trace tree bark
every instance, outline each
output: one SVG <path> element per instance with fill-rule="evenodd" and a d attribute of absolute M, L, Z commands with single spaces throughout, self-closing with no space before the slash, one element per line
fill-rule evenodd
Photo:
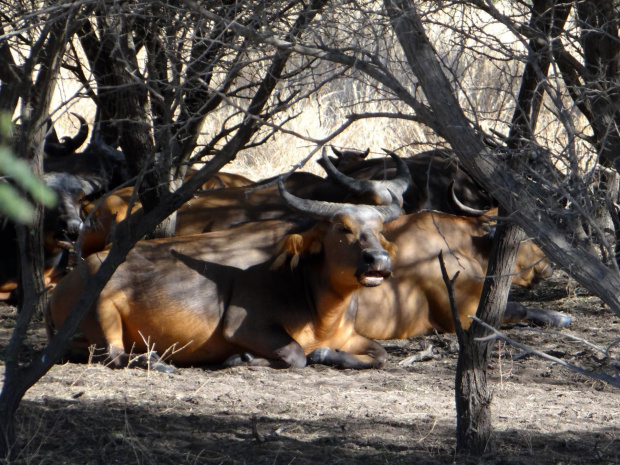
<path fill-rule="evenodd" d="M 473 153 L 463 153 L 465 167 L 471 162 L 483 179 L 482 186 L 492 186 L 491 192 L 504 191 L 515 182 L 502 179 L 507 184 L 488 183 L 488 173 L 482 163 L 492 164 L 493 160 L 481 141 L 473 141 L 473 130 L 463 114 L 442 71 L 438 65 L 434 51 L 426 38 L 422 25 L 411 3 L 407 1 L 393 2 L 387 0 L 386 5 L 396 33 L 410 64 L 419 80 L 439 123 L 444 125 L 448 140 L 458 153 L 460 147 L 472 147 Z M 487 450 L 492 433 L 491 414 L 491 394 L 487 386 L 488 342 L 476 342 L 477 338 L 485 336 L 487 331 L 475 321 L 466 332 L 458 322 L 458 315 L 453 307 L 455 326 L 460 347 L 455 384 L 455 396 L 457 415 L 457 453 L 479 457 Z M 499 327 L 506 306 L 519 244 L 524 235 L 518 225 L 502 222 L 497 228 L 477 315 L 482 320 L 495 327 Z M 510 149 L 523 152 L 532 136 L 542 98 L 539 85 L 545 79 L 549 64 L 549 56 L 544 53 L 544 48 L 534 40 L 531 59 L 525 69 L 508 143 Z M 549 3 L 543 0 L 535 2 L 534 14 L 530 25 L 546 35 L 564 23 L 568 11 L 564 7 L 556 17 L 549 14 Z M 501 206 L 499 216 L 506 216 L 509 212 Z M 474 145 L 461 145 L 465 139 Z M 490 170 L 497 169 L 499 164 L 495 163 Z M 482 159 L 479 155 L 487 155 L 487 160 Z"/>
<path fill-rule="evenodd" d="M 596 142 L 602 164 L 613 167 L 620 172 L 620 115 L 618 111 L 620 104 L 620 40 L 619 34 L 620 18 L 617 4 L 612 0 L 594 0 L 576 3 L 576 9 L 586 72 L 579 74 L 579 93 L 577 101 L 588 107 L 586 113 L 595 135 Z M 560 69 L 567 70 L 567 76 L 571 76 L 570 69 L 566 62 L 562 61 L 565 66 Z"/>
<path fill-rule="evenodd" d="M 19 364 L 18 357 L 29 324 L 35 314 L 42 315 L 47 300 L 44 290 L 43 221 L 44 208 L 40 204 L 35 206 L 34 226 L 16 226 L 21 260 L 20 287 L 22 291 L 21 300 L 19 304 L 17 321 L 6 350 L 4 383 L 0 395 L 0 457 L 8 460 L 15 440 L 15 432 L 14 415 L 21 399 L 31 385 L 25 382 L 23 369 Z M 39 68 L 35 82 L 25 81 L 19 87 L 22 104 L 22 125 L 18 147 L 20 158 L 28 160 L 34 175 L 42 181 L 43 167 L 43 148 L 49 109 L 61 62 L 61 52 L 65 44 L 65 33 L 69 32 L 66 27 L 68 18 L 62 18 L 50 23 L 47 40 L 40 56 L 31 56 L 24 68 L 38 64 Z"/>
<path fill-rule="evenodd" d="M 4 111 L 12 116 L 18 104 L 19 96 L 18 88 L 23 79 L 21 71 L 15 62 L 14 58 L 6 40 L 0 43 L 0 62 L 4 63 L 0 68 L 0 79 L 2 82 L 0 89 L 0 113 Z M 4 27 L 0 26 L 0 35 L 4 35 Z M 6 145 L 13 145 L 12 142 Z M 0 133 L 0 138 L 4 137 Z"/>
<path fill-rule="evenodd" d="M 98 87 L 98 100 L 105 118 L 114 123 L 114 130 L 109 124 L 105 125 L 109 137 L 117 131 L 120 145 L 132 174 L 138 178 L 137 184 L 140 200 L 146 212 L 150 211 L 170 192 L 171 159 L 163 154 L 156 163 L 156 151 L 148 111 L 148 88 L 141 78 L 140 68 L 137 61 L 138 47 L 134 41 L 134 18 L 143 15 L 144 11 L 128 11 L 121 5 L 101 6 L 97 12 L 99 41 L 91 26 L 86 23 L 81 34 L 81 41 L 91 64 Z M 164 221 L 148 234 L 152 237 L 168 237 L 174 234 L 174 218 Z"/>
<path fill-rule="evenodd" d="M 458 331 L 459 353 L 455 383 L 455 394 L 457 417 L 457 454 L 480 457 L 489 448 L 492 433 L 491 410 L 492 395 L 487 384 L 487 371 L 490 343 L 476 342 L 477 338 L 484 337 L 486 331 L 475 321 L 468 331 Z M 521 228 L 514 224 L 500 222 L 496 229 L 493 246 L 489 260 L 486 278 L 476 316 L 491 326 L 498 328 L 502 320 L 509 294 L 519 243 L 525 236 Z M 530 44 L 532 52 L 524 70 L 507 144 L 510 150 L 524 150 L 533 140 L 543 93 L 541 83 L 546 77 L 550 64 L 550 57 L 547 49 L 537 40 L 531 40 Z M 570 7 L 554 10 L 551 0 L 535 0 L 529 27 L 546 37 L 556 33 L 564 25 Z M 505 216 L 507 212 L 500 207 L 499 216 Z"/>
<path fill-rule="evenodd" d="M 491 416 L 491 405 L 492 395 L 487 385 L 487 374 L 488 356 L 491 342 L 479 342 L 475 339 L 488 335 L 488 331 L 474 320 L 468 331 L 458 327 L 457 334 L 460 349 L 458 359 L 455 386 L 455 395 L 457 415 L 457 453 L 479 457 L 484 453 L 489 445 L 492 431 Z M 520 241 L 525 238 L 523 231 L 516 225 L 508 223 L 498 226 L 492 250 L 477 316 L 491 326 L 498 328 L 501 322 L 507 302 L 512 279 L 511 272 L 514 268 Z"/>

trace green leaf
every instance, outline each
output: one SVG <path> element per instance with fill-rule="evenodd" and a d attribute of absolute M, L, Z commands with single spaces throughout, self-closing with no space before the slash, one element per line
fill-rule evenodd
<path fill-rule="evenodd" d="M 19 185 L 27 191 L 37 201 L 48 207 L 54 206 L 56 202 L 56 197 L 55 193 L 38 179 L 34 175 L 31 171 L 29 164 L 22 160 L 16 158 L 8 148 L 4 147 L 0 147 L 0 173 L 10 177 Z"/>
<path fill-rule="evenodd" d="M 54 206 L 57 200 L 55 192 L 47 186 L 33 174 L 28 163 L 16 157 L 8 146 L 0 146 L 0 174 L 11 178 L 14 183 L 22 188 L 31 195 L 34 200 L 48 207 Z M 32 225 L 34 217 L 34 209 L 32 204 L 12 185 L 8 183 L 0 182 L 0 214 L 4 215 L 16 222 Z M 8 136 L 13 128 L 9 113 L 0 113 L 0 134 Z"/>
<path fill-rule="evenodd" d="M 33 223 L 34 217 L 34 207 L 16 191 L 11 185 L 4 183 L 0 183 L 0 214 L 4 215 L 16 222 L 30 225 Z"/>
<path fill-rule="evenodd" d="M 13 127 L 10 114 L 7 112 L 2 112 L 4 113 L 0 113 L 0 134 L 4 136 L 8 136 L 11 134 Z"/>

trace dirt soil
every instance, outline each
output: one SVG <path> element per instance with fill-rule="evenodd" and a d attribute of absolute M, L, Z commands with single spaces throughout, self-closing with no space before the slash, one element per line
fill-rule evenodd
<path fill-rule="evenodd" d="M 456 346 L 454 334 L 384 342 L 391 358 L 386 369 L 362 371 L 340 370 L 320 366 L 301 369 L 236 368 L 219 371 L 184 369 L 177 375 L 126 369 L 114 371 L 98 365 L 58 364 L 26 394 L 18 412 L 19 437 L 16 463 L 23 464 L 357 464 L 439 464 L 471 462 L 454 454 L 456 421 L 453 388 L 457 354 L 449 353 L 440 358 L 405 366 L 398 363 L 433 344 L 436 352 L 448 352 Z M 493 393 L 493 440 L 485 457 L 476 463 L 499 464 L 551 464 L 620 463 L 620 390 L 534 356 L 517 357 L 517 349 L 497 343 L 489 369 L 489 380 Z M 556 334 L 513 328 L 505 329 L 510 337 L 569 362 L 593 370 L 613 373 L 612 358 L 590 346 L 566 337 L 573 334 L 603 348 L 620 337 L 620 319 L 558 271 L 555 276 L 533 290 L 514 289 L 512 298 L 528 306 L 561 311 L 573 316 L 573 326 Z M 31 358 L 45 343 L 43 324 L 37 321 L 30 332 L 24 357 Z M 0 307 L 0 351 L 6 346 L 14 320 L 13 307 Z M 617 363 L 619 350 L 612 351 Z"/>

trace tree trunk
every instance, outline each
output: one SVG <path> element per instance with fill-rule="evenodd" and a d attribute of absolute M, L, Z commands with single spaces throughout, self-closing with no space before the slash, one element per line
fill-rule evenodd
<path fill-rule="evenodd" d="M 459 338 L 460 349 L 456 377 L 457 437 L 457 453 L 480 456 L 487 450 L 492 433 L 491 414 L 491 405 L 492 396 L 487 385 L 486 376 L 490 343 L 474 340 L 486 335 L 482 326 L 475 321 L 468 331 L 461 331 Z M 499 327 L 504 313 L 511 285 L 510 275 L 514 269 L 519 243 L 525 236 L 519 226 L 501 222 L 496 231 L 493 248 L 489 261 L 486 279 L 477 313 L 478 317 L 494 327 Z M 530 42 L 532 53 L 524 70 L 508 141 L 509 149 L 517 151 L 526 149 L 529 141 L 534 141 L 533 132 L 536 128 L 539 111 L 542 101 L 542 82 L 546 77 L 550 64 L 550 58 L 544 42 L 535 39 Z M 529 27 L 539 32 L 541 37 L 555 37 L 562 28 L 571 6 L 563 3 L 556 10 L 552 0 L 535 0 Z M 508 213 L 500 207 L 499 217 Z"/>
<path fill-rule="evenodd" d="M 18 362 L 18 355 L 25 339 L 28 326 L 34 315 L 42 315 L 48 298 L 44 290 L 43 222 L 44 208 L 40 205 L 35 205 L 34 225 L 16 225 L 20 258 L 20 275 L 19 286 L 20 290 L 17 321 L 6 350 L 4 383 L 0 397 L 0 430 L 3 440 L 0 444 L 0 457 L 7 458 L 15 439 L 14 414 L 22 397 L 30 386 L 25 386 L 23 381 L 22 370 Z M 19 155 L 30 160 L 33 173 L 41 180 L 42 174 L 43 140 L 45 131 L 44 118 L 34 122 L 26 120 L 22 126 L 21 143 L 24 152 Z M 25 143 L 29 140 L 38 141 L 38 148 L 32 153 L 32 145 Z M 35 133 L 33 127 L 39 128 Z"/>
<path fill-rule="evenodd" d="M 578 85 L 581 93 L 576 100 L 587 107 L 585 114 L 588 118 L 594 133 L 601 163 L 607 166 L 613 166 L 620 172 L 620 116 L 617 111 L 620 104 L 620 94 L 617 89 L 620 84 L 620 38 L 618 33 L 620 20 L 617 3 L 612 0 L 598 0 L 576 3 L 576 10 L 580 32 L 580 43 L 583 48 L 583 56 L 587 73 L 580 73 L 580 78 L 586 80 L 585 85 Z M 563 74 L 568 67 L 561 68 Z M 572 74 L 567 70 L 567 77 Z"/>
<path fill-rule="evenodd" d="M 34 224 L 29 226 L 21 225 L 17 226 L 17 234 L 20 253 L 21 268 L 20 275 L 21 301 L 19 305 L 17 320 L 5 353 L 5 365 L 4 382 L 0 396 L 0 433 L 2 437 L 0 444 L 0 457 L 8 460 L 15 440 L 15 413 L 24 394 L 31 385 L 27 370 L 19 365 L 18 356 L 24 341 L 29 324 L 35 314 L 42 315 L 46 302 L 44 287 L 43 220 L 44 208 L 39 203 L 35 208 Z M 49 28 L 41 39 L 43 45 L 38 55 L 30 56 L 24 65 L 25 69 L 38 67 L 35 81 L 26 80 L 21 82 L 18 88 L 22 107 L 22 124 L 19 143 L 17 145 L 19 157 L 30 162 L 32 173 L 42 181 L 43 171 L 43 148 L 50 106 L 60 68 L 63 48 L 76 27 L 71 15 L 77 14 L 79 10 L 73 10 L 70 16 L 61 12 L 58 17 L 49 19 Z"/>
<path fill-rule="evenodd" d="M 5 381 L 0 398 L 0 433 L 2 437 L 0 441 L 0 460 L 4 463 L 11 463 L 11 455 L 16 436 L 15 421 L 15 413 L 24 394 L 19 387 L 18 377 L 13 377 Z"/>
<path fill-rule="evenodd" d="M 138 177 L 137 185 L 140 199 L 145 211 L 151 211 L 170 191 L 171 156 L 169 151 L 161 153 L 156 163 L 156 152 L 148 109 L 149 102 L 147 85 L 134 78 L 140 75 L 140 67 L 137 61 L 137 48 L 133 41 L 131 25 L 133 18 L 124 10 L 122 5 L 113 5 L 110 12 L 105 5 L 98 11 L 99 41 L 87 22 L 81 32 L 81 42 L 88 57 L 98 85 L 98 99 L 104 117 L 114 122 L 116 131 L 105 125 L 107 139 L 116 132 L 119 137 L 119 142 L 132 174 Z M 166 219 L 150 233 L 150 237 L 169 237 L 174 235 L 174 220 Z M 141 13 L 136 10 L 133 14 L 137 15 Z"/>
<path fill-rule="evenodd" d="M 494 177 L 493 170 L 499 175 L 499 166 L 477 137 L 459 106 L 439 65 L 433 49 L 425 35 L 421 22 L 411 1 L 385 1 L 396 34 L 434 112 L 438 123 L 443 126 L 442 132 L 463 160 L 465 166 L 473 168 L 472 174 L 499 199 L 502 204 L 511 207 L 514 199 L 507 205 L 505 199 L 515 181 L 502 176 Z M 457 453 L 480 457 L 487 449 L 492 432 L 490 402 L 491 398 L 486 379 L 489 343 L 475 340 L 486 335 L 483 327 L 474 322 L 467 332 L 460 327 L 456 311 L 453 307 L 460 349 L 455 384 L 455 396 L 457 415 Z M 501 322 L 507 301 L 519 243 L 524 234 L 518 226 L 510 224 L 500 224 L 497 229 L 477 316 L 488 324 L 498 327 Z M 523 150 L 523 145 L 519 141 L 527 140 L 535 125 L 541 100 L 538 86 L 548 68 L 548 57 L 543 55 L 541 47 L 535 47 L 536 53 L 526 69 L 513 122 L 510 144 L 512 149 Z M 553 16 L 531 18 L 533 24 L 549 32 L 553 25 L 563 24 L 567 13 L 565 8 L 554 20 Z M 539 0 L 536 4 L 538 14 L 546 14 L 548 4 Z M 499 216 L 506 216 L 509 212 L 504 208 L 500 208 Z M 469 150 L 458 150 L 464 146 Z M 493 182 L 485 182 L 494 178 Z"/>
<path fill-rule="evenodd" d="M 489 331 L 474 321 L 468 330 L 464 330 L 458 326 L 457 335 L 460 347 L 456 373 L 455 394 L 457 417 L 457 453 L 475 456 L 481 456 L 487 449 L 492 434 L 491 415 L 491 405 L 492 395 L 487 385 L 487 367 L 490 342 L 479 342 L 475 339 L 487 336 Z M 477 316 L 488 324 L 496 327 L 500 325 L 507 302 L 512 278 L 511 273 L 514 269 L 517 254 L 520 241 L 526 237 L 518 226 L 510 224 L 500 224 L 496 230 L 495 237 Z"/>
<path fill-rule="evenodd" d="M 5 112 L 12 116 L 17 106 L 19 98 L 18 88 L 22 79 L 22 72 L 16 64 L 13 56 L 6 40 L 0 43 L 0 62 L 4 63 L 0 68 L 0 79 L 2 82 L 2 86 L 0 86 L 0 113 Z M 4 27 L 0 27 L 0 34 L 4 35 L 5 31 Z M 14 141 L 10 140 L 7 144 L 12 146 Z M 0 133 L 0 140 L 5 136 Z"/>

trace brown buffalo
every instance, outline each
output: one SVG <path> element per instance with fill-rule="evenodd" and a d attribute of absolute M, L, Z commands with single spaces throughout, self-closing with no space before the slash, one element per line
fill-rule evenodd
<path fill-rule="evenodd" d="M 351 305 L 359 288 L 379 286 L 391 273 L 390 245 L 381 234 L 383 223 L 393 220 L 401 214 L 397 200 L 388 206 L 373 207 L 305 200 L 290 195 L 280 183 L 280 191 L 287 205 L 294 210 L 317 220 L 316 225 L 302 233 L 286 235 L 275 257 L 247 267 L 218 263 L 216 259 L 226 253 L 221 248 L 211 249 L 212 234 L 218 234 L 230 248 L 241 240 L 241 264 L 251 262 L 253 249 L 244 235 L 236 236 L 233 230 L 196 236 L 139 242 L 102 291 L 95 307 L 80 326 L 81 337 L 74 340 L 74 349 L 84 351 L 85 345 L 93 344 L 105 353 L 101 356 L 113 366 L 127 366 L 132 352 L 143 353 L 150 348 L 166 354 L 170 361 L 179 365 L 219 364 L 223 366 L 254 365 L 277 367 L 302 367 L 309 363 L 323 363 L 345 368 L 368 368 L 385 366 L 387 355 L 381 345 L 356 333 Z M 91 256 L 59 283 L 50 300 L 48 322 L 51 328 L 60 326 L 81 294 L 85 280 L 96 271 L 106 255 L 105 251 Z M 255 236 L 263 248 L 273 237 L 262 230 Z M 153 354 L 147 361 L 156 369 L 168 370 Z M 281 266 L 289 260 L 291 266 Z"/>
<path fill-rule="evenodd" d="M 201 186 L 200 190 L 206 190 L 206 191 L 226 188 L 235 187 L 243 187 L 252 185 L 255 182 L 246 177 L 235 173 L 219 172 Z M 196 170 L 190 169 L 187 174 L 186 179 L 195 174 Z"/>
<path fill-rule="evenodd" d="M 277 185 L 264 189 L 258 189 L 249 193 L 247 187 L 236 187 L 197 192 L 193 198 L 180 207 L 177 213 L 175 235 L 182 236 L 223 230 L 248 222 L 288 217 L 293 214 L 277 193 Z M 134 192 L 133 186 L 118 190 L 103 199 L 91 202 L 84 207 L 85 214 L 89 215 L 88 227 L 84 229 L 79 248 L 84 257 L 102 250 L 110 240 L 112 230 L 116 224 L 123 220 L 130 214 L 143 215 L 141 204 Z"/>
<path fill-rule="evenodd" d="M 447 271 L 450 277 L 459 272 L 454 288 L 456 304 L 461 322 L 466 329 L 472 321 L 468 316 L 475 314 L 480 298 L 492 243 L 492 236 L 489 232 L 491 224 L 488 217 L 460 217 L 438 212 L 423 212 L 403 216 L 385 226 L 384 236 L 397 247 L 397 255 L 393 263 L 393 278 L 381 288 L 360 291 L 358 298 L 359 307 L 356 322 L 356 330 L 361 334 L 374 339 L 397 339 L 423 335 L 435 330 L 451 333 L 454 329 L 447 290 L 441 272 L 438 255 L 442 250 Z M 512 283 L 528 287 L 533 285 L 539 279 L 550 276 L 553 270 L 542 250 L 528 240 L 521 244 Z M 549 311 L 546 320 L 551 324 L 563 326 L 567 323 L 566 317 Z M 523 311 L 521 306 L 508 304 L 506 323 L 513 320 L 513 310 Z M 519 319 L 528 318 L 526 311 Z M 488 213 L 496 216 L 496 209 Z"/>

